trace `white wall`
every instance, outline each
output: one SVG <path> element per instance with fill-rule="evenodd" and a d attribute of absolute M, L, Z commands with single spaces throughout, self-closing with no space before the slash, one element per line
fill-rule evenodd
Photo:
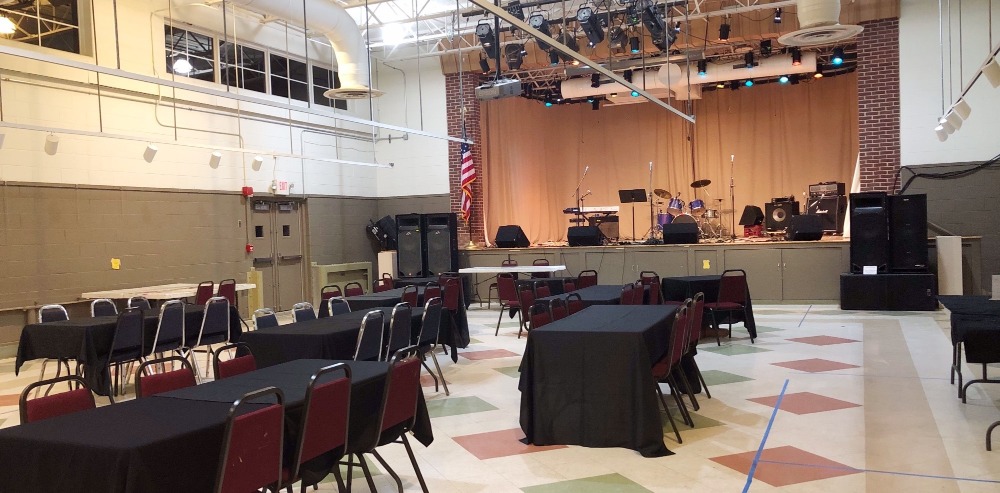
<path fill-rule="evenodd" d="M 939 28 L 938 2 L 931 0 L 901 0 L 900 33 L 901 165 L 910 165 L 981 161 L 1000 155 L 1000 89 L 994 89 L 983 76 L 973 87 L 965 99 L 972 107 L 972 114 L 962 127 L 942 143 L 938 140 L 933 129 L 943 112 L 942 105 L 946 108 L 959 98 L 963 86 L 978 70 L 989 52 L 988 0 L 966 0 L 962 2 L 952 2 L 951 42 L 947 38 L 947 8 L 945 12 L 945 67 L 944 94 L 942 98 L 941 55 Z M 997 20 L 993 28 L 993 46 L 1000 42 L 1000 2 L 993 2 L 992 17 Z M 958 3 L 962 3 L 962 23 L 959 29 Z M 951 82 L 948 75 L 949 54 L 951 59 Z"/>
<path fill-rule="evenodd" d="M 245 184 L 263 192 L 275 178 L 295 182 L 293 193 L 375 196 L 378 191 L 376 168 L 323 162 L 321 158 L 375 163 L 375 149 L 370 137 L 371 127 L 337 120 L 337 110 L 325 108 L 295 111 L 162 86 L 0 54 L 3 77 L 0 81 L 0 118 L 4 124 L 41 126 L 44 130 L 0 129 L 6 135 L 0 154 L 0 180 L 98 185 L 217 190 L 238 190 Z M 191 24 L 191 30 L 223 32 L 220 9 L 168 0 L 131 0 L 118 3 L 117 25 L 120 32 L 116 41 L 113 2 L 95 2 L 94 24 L 82 23 L 86 37 L 96 32 L 89 53 L 82 56 L 35 48 L 36 53 L 117 68 L 133 73 L 169 79 L 165 69 L 163 38 L 164 17 Z M 301 34 L 276 23 L 260 23 L 252 17 L 229 16 L 230 34 L 235 30 L 238 40 L 306 57 L 306 49 Z M 332 64 L 332 51 L 322 43 L 310 42 L 308 57 Z M 60 136 L 58 151 L 52 155 L 43 151 L 47 129 Z M 365 119 L 370 118 L 367 101 L 351 101 L 348 113 Z M 217 168 L 209 165 L 209 155 L 215 147 L 228 148 Z M 151 163 L 142 158 L 148 141 L 158 142 L 159 151 Z M 225 91 L 225 86 L 178 77 L 178 81 Z M 286 99 L 247 92 L 262 102 L 288 103 Z M 361 131 L 361 140 L 331 134 L 339 130 Z M 250 163 L 257 152 L 266 158 L 256 170 Z M 5 47 L 32 48 L 25 44 L 0 40 Z M 76 135 L 59 130 L 97 132 L 101 135 Z M 299 157 L 275 157 L 271 153 L 293 154 Z M 89 9 L 92 2 L 80 1 L 81 9 Z"/>
<path fill-rule="evenodd" d="M 422 57 L 418 60 L 405 60 L 374 63 L 376 86 L 387 93 L 376 101 L 376 119 L 382 122 L 426 131 L 439 135 L 447 135 L 446 92 L 445 82 L 438 57 Z M 377 169 L 377 187 L 379 196 L 394 196 L 444 194 L 449 193 L 448 176 L 448 141 L 410 134 L 406 140 L 399 139 L 401 132 L 382 130 L 379 136 L 384 139 L 392 135 L 392 141 L 380 140 L 375 146 L 375 155 L 378 163 L 394 163 L 391 169 Z M 398 49 L 390 56 L 396 58 L 406 55 Z"/>

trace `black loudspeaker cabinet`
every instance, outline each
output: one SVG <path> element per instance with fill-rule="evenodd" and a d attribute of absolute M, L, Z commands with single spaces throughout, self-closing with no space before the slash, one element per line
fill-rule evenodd
<path fill-rule="evenodd" d="M 398 277 L 402 278 L 411 277 L 424 277 L 424 265 L 425 265 L 421 215 L 417 214 L 396 215 Z"/>
<path fill-rule="evenodd" d="M 820 196 L 810 197 L 807 202 L 806 215 L 815 215 L 821 218 L 823 231 L 828 234 L 842 234 L 846 211 L 847 200 L 845 196 L 831 195 L 826 196 Z"/>
<path fill-rule="evenodd" d="M 445 272 L 458 272 L 458 251 L 457 218 L 456 213 L 432 213 L 423 215 L 423 233 L 426 263 L 424 271 L 426 276 L 435 276 Z"/>
<path fill-rule="evenodd" d="M 791 241 L 816 241 L 822 239 L 824 232 L 821 217 L 816 215 L 798 215 L 790 217 L 786 231 L 786 240 Z"/>
<path fill-rule="evenodd" d="M 744 209 L 738 224 L 744 226 L 748 226 L 761 225 L 764 220 L 764 212 L 759 207 L 752 205 L 747 205 Z"/>
<path fill-rule="evenodd" d="M 890 211 L 889 231 L 890 249 L 890 270 L 894 272 L 925 272 L 928 267 L 927 216 L 927 197 L 923 194 L 915 195 L 898 195 L 889 197 Z"/>
<path fill-rule="evenodd" d="M 663 244 L 694 244 L 698 242 L 699 229 L 697 223 L 672 223 L 663 225 Z"/>
<path fill-rule="evenodd" d="M 929 273 L 896 273 L 869 275 L 845 273 L 841 275 L 841 308 L 847 310 L 927 311 L 937 310 L 937 284 L 936 275 Z"/>
<path fill-rule="evenodd" d="M 494 243 L 497 247 L 506 248 L 526 248 L 531 244 L 522 229 L 519 225 L 505 225 L 498 228 Z"/>
<path fill-rule="evenodd" d="M 596 226 L 573 226 L 568 228 L 567 237 L 569 246 L 600 246 L 604 237 L 600 229 Z"/>
<path fill-rule="evenodd" d="M 770 202 L 765 205 L 765 230 L 773 232 L 784 230 L 787 228 L 789 221 L 792 216 L 799 215 L 799 203 L 796 201 L 784 201 L 780 202 Z"/>
<path fill-rule="evenodd" d="M 862 273 L 864 266 L 876 266 L 879 273 L 885 272 L 889 266 L 888 197 L 884 192 L 865 192 L 850 194 L 850 215 L 851 219 L 850 228 L 850 268 L 852 273 Z"/>

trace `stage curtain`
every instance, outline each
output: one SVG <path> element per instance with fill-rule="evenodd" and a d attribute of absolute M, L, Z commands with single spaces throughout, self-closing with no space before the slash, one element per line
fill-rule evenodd
<path fill-rule="evenodd" d="M 618 189 L 663 188 L 689 203 L 694 197 L 704 200 L 709 208 L 722 210 L 727 231 L 733 209 L 730 199 L 731 155 L 737 217 L 748 203 L 762 207 L 773 197 L 794 195 L 805 209 L 804 195 L 809 184 L 827 181 L 850 182 L 857 153 L 857 116 L 856 75 L 850 74 L 792 85 L 770 84 L 705 92 L 703 99 L 694 101 L 695 126 L 652 103 L 606 106 L 595 112 L 589 104 L 545 106 L 539 102 L 517 97 L 483 103 L 481 111 L 486 235 L 491 243 L 499 225 L 519 224 L 533 243 L 565 240 L 569 216 L 561 211 L 575 204 L 574 191 L 588 165 L 590 170 L 581 184 L 581 194 L 587 194 L 584 206 L 620 205 L 620 237 L 632 238 L 633 205 L 619 204 Z M 635 204 L 635 236 L 641 239 L 652 225 L 649 203 Z M 689 187 L 692 181 L 710 179 L 712 185 L 696 190 Z M 688 139 L 693 129 L 694 159 Z M 653 215 L 667 206 L 654 204 Z"/>

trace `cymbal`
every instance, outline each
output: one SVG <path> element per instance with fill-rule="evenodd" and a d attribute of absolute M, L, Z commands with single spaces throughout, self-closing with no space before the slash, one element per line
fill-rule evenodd
<path fill-rule="evenodd" d="M 672 194 L 669 192 L 663 189 L 654 189 L 653 191 L 654 195 L 664 199 L 668 199 L 668 200 L 672 198 Z"/>
<path fill-rule="evenodd" d="M 693 188 L 700 188 L 705 187 L 711 184 L 711 180 L 705 179 L 701 179 L 703 180 L 699 180 L 692 182 L 690 186 Z"/>

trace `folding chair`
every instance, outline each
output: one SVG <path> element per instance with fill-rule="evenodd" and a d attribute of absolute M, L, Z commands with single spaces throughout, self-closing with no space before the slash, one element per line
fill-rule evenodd
<path fill-rule="evenodd" d="M 222 346 L 214 351 L 213 367 L 215 380 L 220 380 L 256 370 L 257 368 L 255 358 L 247 344 L 239 342 Z M 245 354 L 225 361 L 221 359 L 222 353 L 235 349 L 238 354 L 245 351 Z"/>
<path fill-rule="evenodd" d="M 362 320 L 355 350 L 353 360 L 358 361 L 377 361 L 381 358 L 384 323 L 384 315 L 382 311 L 378 310 L 372 310 L 367 313 Z"/>
<path fill-rule="evenodd" d="M 277 319 L 276 314 L 272 308 L 261 308 L 254 311 L 253 318 L 255 327 L 257 330 L 280 326 Z"/>
<path fill-rule="evenodd" d="M 186 358 L 179 356 L 171 356 L 166 358 L 154 359 L 143 362 L 138 368 L 136 375 L 136 397 L 141 398 L 192 386 L 197 384 L 193 369 Z M 168 363 L 180 362 L 181 368 L 176 370 L 164 371 L 160 373 L 147 373 L 156 365 L 164 366 Z"/>
<path fill-rule="evenodd" d="M 705 308 L 711 317 L 712 325 L 716 330 L 717 345 L 721 346 L 721 341 L 718 334 L 720 315 L 725 315 L 729 326 L 729 337 L 732 338 L 732 317 L 734 313 L 742 312 L 744 321 L 748 320 L 747 307 L 747 298 L 748 292 L 746 280 L 746 272 L 741 269 L 732 269 L 723 271 L 720 281 L 717 301 L 705 304 Z M 751 337 L 752 344 L 755 338 Z"/>
<path fill-rule="evenodd" d="M 446 396 L 451 395 L 448 388 L 434 350 L 434 348 L 438 343 L 440 331 L 440 324 L 443 305 L 441 298 L 436 297 L 434 298 L 429 298 L 425 304 L 421 320 L 421 328 L 417 338 L 417 345 L 422 364 L 428 371 L 434 380 L 435 384 L 435 391 L 438 390 L 439 379 L 444 388 Z M 426 354 L 430 354 L 433 362 L 437 371 L 437 376 L 426 364 Z"/>
<path fill-rule="evenodd" d="M 268 387 L 247 394 L 236 400 L 230 408 L 226 422 L 223 445 L 216 478 L 215 493 L 243 493 L 269 488 L 276 493 L 281 486 L 283 440 L 284 410 L 284 396 L 280 388 Z M 245 404 L 265 397 L 273 397 L 277 402 L 249 412 L 240 412 Z"/>
<path fill-rule="evenodd" d="M 323 455 L 333 454 L 334 464 L 342 458 L 347 449 L 349 425 L 351 381 L 351 368 L 342 362 L 318 369 L 310 378 L 306 391 L 298 433 L 298 440 L 290 467 L 284 467 L 282 471 L 282 482 L 290 492 L 292 483 L 302 480 L 301 492 L 305 493 L 309 485 L 316 486 L 326 475 L 325 471 L 319 475 L 303 473 L 302 465 Z M 344 492 L 346 488 L 337 465 L 331 469 L 337 480 L 338 489 Z M 343 372 L 343 376 L 320 383 L 320 378 L 336 372 Z"/>
<path fill-rule="evenodd" d="M 20 423 L 25 424 L 65 415 L 89 409 L 94 409 L 96 406 L 93 394 L 82 377 L 74 375 L 67 375 L 31 383 L 21 392 L 19 400 L 19 407 Z M 62 382 L 67 382 L 72 390 L 31 399 L 27 398 L 32 392 L 45 386 L 51 387 Z M 73 390 L 73 383 L 77 388 Z"/>
<path fill-rule="evenodd" d="M 109 299 L 96 299 L 91 302 L 90 309 L 91 315 L 92 317 L 111 316 L 116 316 L 118 313 L 117 308 L 113 301 Z"/>
<path fill-rule="evenodd" d="M 293 322 L 313 320 L 317 318 L 316 314 L 311 303 L 305 302 L 301 302 L 293 304 L 292 310 Z"/>

